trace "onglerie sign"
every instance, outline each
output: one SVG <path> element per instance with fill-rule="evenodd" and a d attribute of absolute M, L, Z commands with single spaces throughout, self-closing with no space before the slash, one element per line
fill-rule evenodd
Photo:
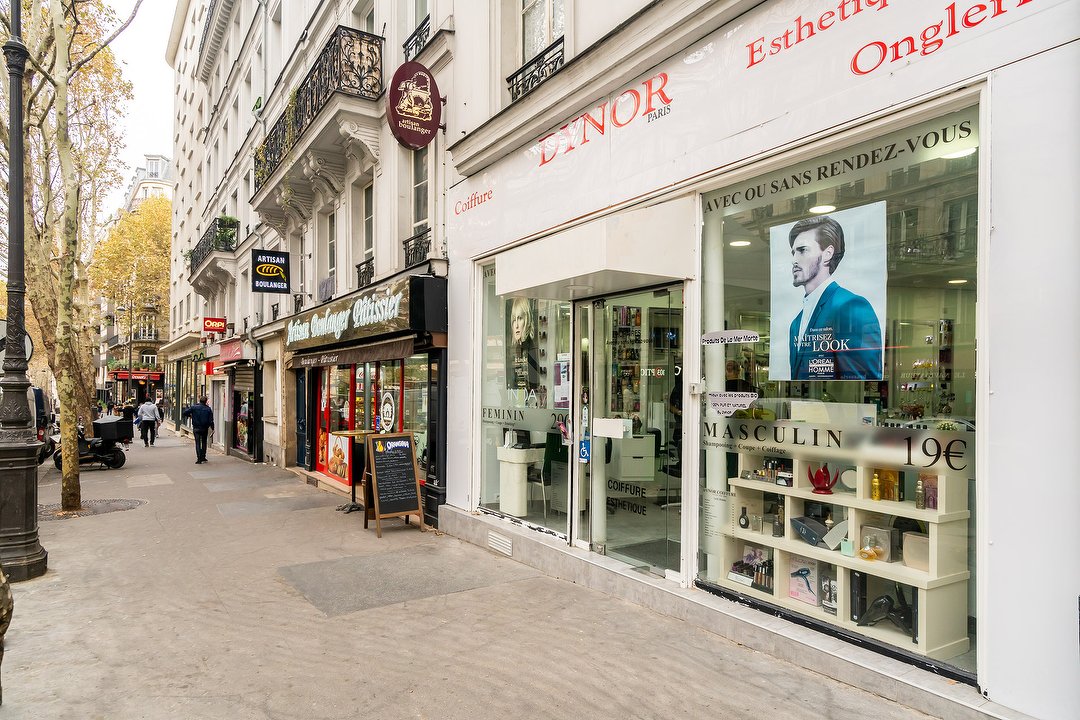
<path fill-rule="evenodd" d="M 203 324 L 203 332 L 220 333 L 226 331 L 226 318 L 208 317 L 204 317 Z"/>
<path fill-rule="evenodd" d="M 290 293 L 289 268 L 289 252 L 253 249 L 251 258 L 252 276 L 251 292 Z"/>
<path fill-rule="evenodd" d="M 401 65 L 394 74 L 387 91 L 387 115 L 391 132 L 401 145 L 412 150 L 422 149 L 433 140 L 441 121 L 442 100 L 435 79 L 429 70 L 419 63 L 410 61 Z"/>

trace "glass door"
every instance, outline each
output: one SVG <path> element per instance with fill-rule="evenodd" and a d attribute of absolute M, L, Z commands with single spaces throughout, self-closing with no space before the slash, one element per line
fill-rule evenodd
<path fill-rule="evenodd" d="M 577 305 L 577 348 L 580 365 L 577 412 L 578 451 L 578 484 L 588 490 L 587 508 L 581 508 L 577 538 L 587 539 L 591 548 L 658 575 L 680 571 L 681 546 L 682 386 L 681 382 L 683 292 L 681 286 L 605 297 Z"/>

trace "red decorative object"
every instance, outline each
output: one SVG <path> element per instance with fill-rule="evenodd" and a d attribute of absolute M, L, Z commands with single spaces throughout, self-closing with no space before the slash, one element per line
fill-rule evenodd
<path fill-rule="evenodd" d="M 837 482 L 840 474 L 839 470 L 830 478 L 827 463 L 822 465 L 816 473 L 811 473 L 810 468 L 807 468 L 807 472 L 808 478 L 814 488 L 812 492 L 816 494 L 832 494 L 832 489 Z"/>

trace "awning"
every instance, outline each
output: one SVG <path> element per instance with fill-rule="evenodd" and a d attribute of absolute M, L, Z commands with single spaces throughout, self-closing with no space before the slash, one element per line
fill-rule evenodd
<path fill-rule="evenodd" d="M 246 368 L 254 366 L 254 361 L 249 359 L 241 360 L 224 363 L 214 366 L 213 374 L 223 374 L 228 370 L 234 368 Z"/>
<path fill-rule="evenodd" d="M 681 199 L 624 212 L 574 227 L 502 252 L 496 258 L 496 294 L 534 298 L 566 300 L 685 280 L 696 276 L 698 260 L 696 250 L 697 229 L 694 198 Z"/>
<path fill-rule="evenodd" d="M 414 337 L 408 337 L 388 340 L 340 349 L 294 355 L 288 363 L 289 367 L 313 367 L 333 365 L 348 365 L 365 362 L 405 358 L 411 356 L 414 350 Z"/>

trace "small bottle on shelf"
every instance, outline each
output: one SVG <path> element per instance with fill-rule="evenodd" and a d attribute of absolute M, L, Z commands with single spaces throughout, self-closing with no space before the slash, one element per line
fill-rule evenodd
<path fill-rule="evenodd" d="M 881 485 L 879 476 L 877 472 L 875 472 L 872 479 L 871 490 L 871 500 L 876 501 L 881 500 Z"/>
<path fill-rule="evenodd" d="M 746 529 L 749 527 L 749 518 L 747 514 L 747 510 L 746 506 L 742 506 L 742 512 L 738 519 L 739 528 Z"/>
<path fill-rule="evenodd" d="M 914 500 L 916 509 L 926 509 L 926 503 L 925 492 L 922 479 L 921 478 L 917 480 L 915 491 L 915 496 Z"/>
<path fill-rule="evenodd" d="M 782 500 L 777 506 L 772 529 L 772 537 L 784 537 L 784 532 L 785 521 L 784 518 L 784 506 Z"/>

